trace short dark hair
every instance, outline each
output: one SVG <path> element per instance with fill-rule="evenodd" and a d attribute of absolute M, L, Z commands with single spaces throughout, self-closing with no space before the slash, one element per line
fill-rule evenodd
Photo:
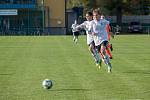
<path fill-rule="evenodd" d="M 95 9 L 94 8 L 93 13 L 97 13 L 97 14 L 101 15 L 101 13 L 100 9 Z"/>
<path fill-rule="evenodd" d="M 87 11 L 86 14 L 90 15 L 88 16 L 93 16 L 93 13 L 91 11 Z"/>

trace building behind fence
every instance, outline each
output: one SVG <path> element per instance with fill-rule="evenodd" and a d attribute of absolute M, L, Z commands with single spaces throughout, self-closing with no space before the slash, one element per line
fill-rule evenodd
<path fill-rule="evenodd" d="M 66 33 L 65 22 L 65 0 L 0 0 L 0 31 L 1 35 L 39 35 L 58 34 L 64 34 Z"/>

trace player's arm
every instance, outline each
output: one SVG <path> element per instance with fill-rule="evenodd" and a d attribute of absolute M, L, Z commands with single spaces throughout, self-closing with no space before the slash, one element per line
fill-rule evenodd
<path fill-rule="evenodd" d="M 76 27 L 79 31 L 81 29 L 85 29 L 86 26 L 84 21 L 82 24 L 76 26 Z"/>
<path fill-rule="evenodd" d="M 115 33 L 111 32 L 111 28 L 109 24 L 110 29 L 108 33 L 112 38 L 114 38 L 114 34 Z"/>
<path fill-rule="evenodd" d="M 71 29 L 73 29 L 75 25 L 73 23 L 71 26 Z"/>
<path fill-rule="evenodd" d="M 106 21 L 107 25 L 106 27 L 109 29 L 107 31 L 109 35 L 113 38 L 114 38 L 114 36 L 113 32 L 111 32 L 110 22 L 108 21 Z"/>
<path fill-rule="evenodd" d="M 92 23 L 91 28 L 91 33 L 94 35 L 98 35 L 99 32 L 96 28 L 96 27 L 95 23 Z"/>
<path fill-rule="evenodd" d="M 114 38 L 114 36 L 113 32 L 108 32 L 108 35 L 109 33 L 111 37 Z"/>

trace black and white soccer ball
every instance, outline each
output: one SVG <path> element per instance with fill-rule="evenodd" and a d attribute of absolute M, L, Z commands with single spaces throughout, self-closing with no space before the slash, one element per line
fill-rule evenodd
<path fill-rule="evenodd" d="M 52 85 L 52 80 L 48 79 L 44 79 L 46 80 L 43 80 L 42 85 L 44 89 L 48 89 L 52 88 L 53 84 Z"/>

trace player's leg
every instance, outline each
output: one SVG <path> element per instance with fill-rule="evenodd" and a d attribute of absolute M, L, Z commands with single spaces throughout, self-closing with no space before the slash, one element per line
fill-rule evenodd
<path fill-rule="evenodd" d="M 75 42 L 76 37 L 75 36 L 75 32 L 73 32 L 73 42 Z"/>
<path fill-rule="evenodd" d="M 101 59 L 104 63 L 106 65 L 104 60 L 104 56 L 101 52 L 101 45 L 98 45 L 97 48 L 98 53 L 101 58 Z"/>
<path fill-rule="evenodd" d="M 96 63 L 96 66 L 99 66 L 100 69 L 101 63 L 102 61 L 100 56 L 99 55 L 94 43 L 94 41 L 90 43 L 89 46 L 89 50 L 94 58 Z"/>
<path fill-rule="evenodd" d="M 113 51 L 113 49 L 112 44 L 108 43 L 107 47 L 110 48 L 111 51 Z"/>
<path fill-rule="evenodd" d="M 104 58 L 104 62 L 107 66 L 108 68 L 108 72 L 111 72 L 112 66 L 110 62 L 110 60 L 107 54 L 106 53 L 106 49 L 108 41 L 104 41 L 101 45 L 101 47 L 100 51 L 102 54 Z"/>
<path fill-rule="evenodd" d="M 90 43 L 88 48 L 91 54 L 94 58 L 95 62 L 97 61 L 96 55 L 93 49 L 94 49 L 93 44 L 92 46 L 92 42 L 91 45 Z"/>
<path fill-rule="evenodd" d="M 94 46 L 94 50 L 97 58 L 98 59 L 98 63 L 97 61 L 96 66 L 100 67 L 98 68 L 100 69 L 102 61 L 102 59 L 100 55 L 99 54 L 98 50 L 96 46 Z"/>
<path fill-rule="evenodd" d="M 106 45 L 106 52 L 110 59 L 112 59 L 112 54 L 109 48 L 109 43 L 107 47 Z"/>
<path fill-rule="evenodd" d="M 78 41 L 78 36 L 75 36 L 75 43 L 79 42 Z"/>
<path fill-rule="evenodd" d="M 75 32 L 75 43 L 79 42 L 78 41 L 79 31 Z"/>
<path fill-rule="evenodd" d="M 88 48 L 91 54 L 94 58 L 95 62 L 97 62 L 98 61 L 95 50 L 94 49 L 94 45 L 92 41 L 91 43 L 90 43 Z"/>
<path fill-rule="evenodd" d="M 110 50 L 113 51 L 113 47 L 111 43 L 110 46 Z"/>

